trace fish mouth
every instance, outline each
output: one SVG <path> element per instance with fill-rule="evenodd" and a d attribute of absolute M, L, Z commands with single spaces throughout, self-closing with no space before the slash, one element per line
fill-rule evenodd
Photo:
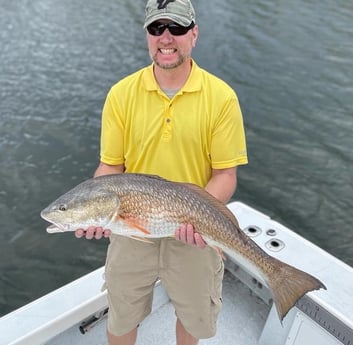
<path fill-rule="evenodd" d="M 70 227 L 69 224 L 61 224 L 53 222 L 50 218 L 46 216 L 44 211 L 40 213 L 40 215 L 41 217 L 48 222 L 51 223 L 47 228 L 47 232 L 50 234 L 57 232 L 63 232 L 68 231 Z"/>
<path fill-rule="evenodd" d="M 65 231 L 65 227 L 64 227 L 60 225 L 52 224 L 48 226 L 46 230 L 49 233 L 54 233 L 63 232 Z"/>
<path fill-rule="evenodd" d="M 41 213 L 41 216 L 42 218 L 50 223 L 52 223 L 47 227 L 46 231 L 49 233 L 55 233 L 68 231 L 69 227 L 69 225 L 67 224 L 59 224 L 54 222 L 46 217 L 45 217 L 43 213 Z"/>

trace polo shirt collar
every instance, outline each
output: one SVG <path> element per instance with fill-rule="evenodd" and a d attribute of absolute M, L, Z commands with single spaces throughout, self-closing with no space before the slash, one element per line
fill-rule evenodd
<path fill-rule="evenodd" d="M 180 91 L 183 92 L 193 92 L 201 90 L 201 85 L 202 75 L 201 70 L 192 58 L 192 66 L 190 74 L 186 82 Z M 151 65 L 145 68 L 143 75 L 143 79 L 144 85 L 147 91 L 156 91 L 160 89 L 159 85 L 155 79 L 153 71 L 153 62 Z"/>

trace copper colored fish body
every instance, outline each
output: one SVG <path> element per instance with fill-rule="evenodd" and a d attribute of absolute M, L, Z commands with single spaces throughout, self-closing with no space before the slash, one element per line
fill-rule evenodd
<path fill-rule="evenodd" d="M 270 289 L 281 321 L 298 299 L 308 292 L 325 287 L 318 279 L 269 255 L 265 252 L 241 230 L 235 217 L 228 208 L 201 188 L 195 185 L 168 181 L 155 176 L 140 174 L 117 174 L 103 176 L 87 180 L 60 197 L 41 212 L 42 218 L 52 223 L 46 230 L 51 233 L 55 232 L 74 231 L 79 228 L 94 226 L 110 229 L 113 233 L 148 242 L 148 238 L 173 236 L 176 229 L 182 224 L 190 223 L 205 239 L 208 243 L 218 245 L 227 253 L 238 260 L 241 265 L 250 266 L 260 274 Z"/>

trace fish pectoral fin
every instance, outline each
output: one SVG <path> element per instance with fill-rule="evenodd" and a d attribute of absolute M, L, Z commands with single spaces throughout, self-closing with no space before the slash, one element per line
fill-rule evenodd
<path fill-rule="evenodd" d="M 138 219 L 134 218 L 128 217 L 119 216 L 119 220 L 120 220 L 123 222 L 128 226 L 136 229 L 147 235 L 149 235 L 151 234 L 149 230 L 148 230 L 142 225 L 141 224 Z"/>
<path fill-rule="evenodd" d="M 150 244 L 154 244 L 155 243 L 149 240 L 144 237 L 140 237 L 132 235 L 130 236 L 129 237 L 129 238 L 142 242 Z"/>

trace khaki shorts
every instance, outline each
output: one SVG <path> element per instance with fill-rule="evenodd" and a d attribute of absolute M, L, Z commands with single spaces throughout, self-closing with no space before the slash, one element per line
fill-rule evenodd
<path fill-rule="evenodd" d="M 159 278 L 166 289 L 175 309 L 177 316 L 187 331 L 197 339 L 208 338 L 214 336 L 216 332 L 216 321 L 222 305 L 221 294 L 224 266 L 221 256 L 211 247 L 200 249 L 183 243 L 172 238 L 153 239 L 153 244 L 145 243 L 121 236 L 112 235 L 108 250 L 105 275 L 109 306 L 108 321 L 108 331 L 117 336 L 123 335 L 136 328 L 151 311 L 154 284 Z"/>

